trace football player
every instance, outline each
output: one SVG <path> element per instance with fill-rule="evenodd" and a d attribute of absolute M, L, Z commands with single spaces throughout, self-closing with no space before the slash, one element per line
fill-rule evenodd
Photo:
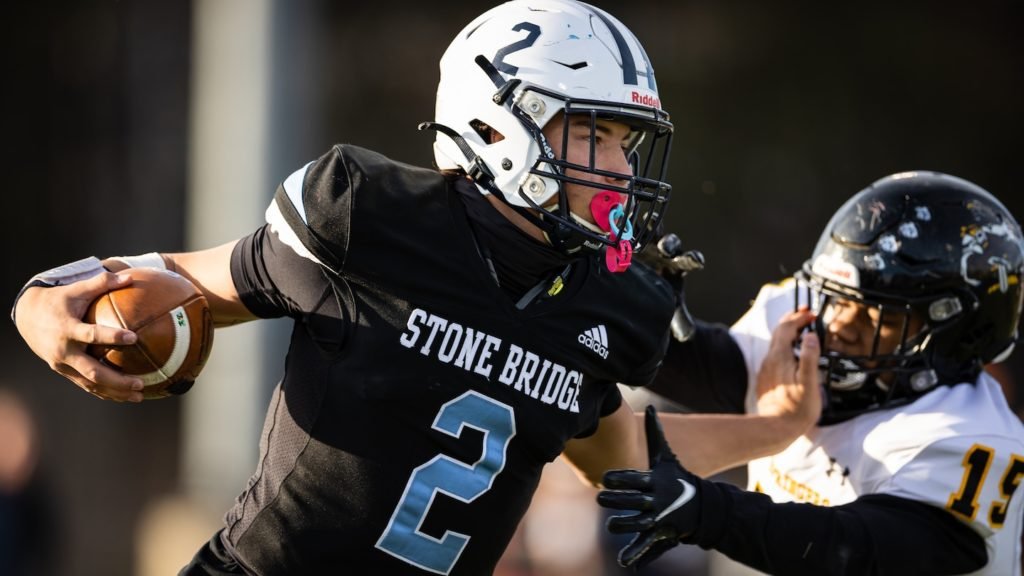
<path fill-rule="evenodd" d="M 819 423 L 779 453 L 749 463 L 749 492 L 705 480 L 687 470 L 661 440 L 655 412 L 646 415 L 651 471 L 609 471 L 599 502 L 606 507 L 640 512 L 608 519 L 611 532 L 637 534 L 618 556 L 623 565 L 643 564 L 680 542 L 716 549 L 749 566 L 776 574 L 1020 574 L 1020 548 L 1024 503 L 1024 427 L 1008 406 L 997 382 L 983 368 L 1007 358 L 1015 344 L 1021 310 L 1024 247 L 1019 223 L 994 196 L 964 179 L 933 172 L 907 172 L 883 178 L 851 198 L 835 213 L 797 279 L 764 287 L 751 308 L 730 330 L 701 323 L 691 341 L 673 344 L 663 372 L 652 389 L 677 403 L 726 412 L 747 410 L 755 413 L 756 374 L 770 348 L 769 332 L 793 306 L 810 306 L 817 316 L 814 326 L 822 342 L 821 367 L 825 403 Z M 697 350 L 712 357 L 706 365 L 720 365 L 737 358 L 747 374 L 704 370 L 687 358 Z M 730 382 L 730 389 L 709 392 Z"/>
<path fill-rule="evenodd" d="M 411 167 L 357 146 L 337 145 L 284 180 L 266 212 L 266 225 L 239 240 L 204 251 L 114 258 L 101 263 L 114 272 L 128 266 L 166 266 L 191 279 L 207 296 L 217 325 L 284 316 L 295 319 L 284 376 L 268 408 L 258 467 L 220 529 L 182 574 L 322 574 L 372 570 L 380 574 L 484 574 L 491 573 L 530 502 L 544 466 L 563 453 L 595 485 L 608 467 L 643 466 L 643 432 L 615 383 L 648 384 L 664 356 L 675 299 L 667 284 L 631 261 L 665 211 L 671 189 L 665 180 L 672 125 L 661 105 L 651 63 L 635 36 L 608 12 L 571 0 L 516 0 L 489 10 L 460 32 L 441 58 L 435 120 L 420 127 L 436 132 L 435 157 L 439 170 Z M 125 281 L 92 258 L 43 273 L 30 281 L 14 308 L 17 326 L 27 342 L 49 365 L 92 394 L 111 400 L 141 401 L 141 383 L 104 366 L 85 353 L 87 343 L 131 344 L 133 333 L 80 322 L 87 302 Z M 742 440 L 731 459 L 771 453 L 763 446 L 797 437 L 816 419 L 815 385 L 804 403 L 801 382 L 813 382 L 817 361 L 811 344 L 800 381 L 792 354 L 779 354 L 780 411 L 768 417 L 736 418 L 729 439 Z M 721 428 L 722 419 L 689 421 L 686 437 Z M 790 340 L 808 319 L 795 314 L 785 329 Z M 710 447 L 724 435 L 708 432 Z"/>

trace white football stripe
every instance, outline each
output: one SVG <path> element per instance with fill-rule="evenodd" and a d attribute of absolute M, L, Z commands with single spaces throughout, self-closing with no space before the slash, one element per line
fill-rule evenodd
<path fill-rule="evenodd" d="M 190 347 L 190 328 L 189 319 L 183 307 L 179 306 L 169 311 L 175 332 L 173 349 L 166 363 L 157 370 L 147 374 L 139 375 L 143 382 L 144 386 L 160 383 L 168 379 L 178 371 L 184 362 Z"/>
<path fill-rule="evenodd" d="M 603 324 L 596 327 L 599 332 L 600 340 L 601 345 L 607 348 L 608 344 L 606 329 Z"/>

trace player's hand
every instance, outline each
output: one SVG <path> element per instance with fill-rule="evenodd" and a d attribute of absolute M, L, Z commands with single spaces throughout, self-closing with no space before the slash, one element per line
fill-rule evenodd
<path fill-rule="evenodd" d="M 81 320 L 91 302 L 102 294 L 130 284 L 132 279 L 126 275 L 105 273 L 66 286 L 30 288 L 18 299 L 15 317 L 18 331 L 29 347 L 55 371 L 73 382 L 87 392 L 99 398 L 120 401 L 142 402 L 142 380 L 127 376 L 103 364 L 86 352 L 88 344 L 124 345 L 134 343 L 137 335 L 128 330 L 85 323 Z"/>
<path fill-rule="evenodd" d="M 814 320 L 814 316 L 806 307 L 785 316 L 773 332 L 768 353 L 762 365 L 757 377 L 758 413 L 767 416 L 779 416 L 792 425 L 796 437 L 802 434 L 819 419 L 822 409 L 822 396 L 818 365 L 820 346 L 816 334 L 812 331 L 805 331 L 801 337 L 800 332 Z M 800 339 L 800 359 L 794 356 L 794 343 Z"/>
<path fill-rule="evenodd" d="M 605 489 L 598 493 L 598 503 L 606 508 L 634 511 L 638 514 L 611 517 L 606 524 L 611 533 L 636 533 L 635 537 L 619 552 L 618 561 L 624 567 L 645 565 L 678 544 L 681 539 L 693 533 L 699 525 L 701 481 L 683 467 L 665 440 L 661 425 L 652 406 L 648 406 L 645 413 L 645 424 L 650 470 L 611 470 L 605 473 L 603 480 Z"/>
<path fill-rule="evenodd" d="M 677 295 L 677 307 L 671 322 L 671 329 L 674 338 L 681 342 L 688 340 L 695 331 L 695 323 L 686 306 L 685 287 L 685 278 L 688 273 L 704 269 L 705 259 L 699 250 L 684 250 L 682 242 L 676 234 L 670 233 L 662 235 L 659 232 L 660 239 L 649 244 L 637 255 L 637 260 L 651 268 L 668 282 Z"/>

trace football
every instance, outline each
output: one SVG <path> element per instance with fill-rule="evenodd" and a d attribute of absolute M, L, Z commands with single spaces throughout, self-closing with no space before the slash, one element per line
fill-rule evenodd
<path fill-rule="evenodd" d="M 144 384 L 143 394 L 145 399 L 154 399 L 183 394 L 189 390 L 202 370 L 210 354 L 213 338 L 213 323 L 207 300 L 193 283 L 177 273 L 155 268 L 130 268 L 121 272 L 131 276 L 133 281 L 131 285 L 104 294 L 91 303 L 84 317 L 84 322 L 128 329 L 136 332 L 137 340 L 134 345 L 90 345 L 87 352 L 108 365 L 119 369 L 125 373 L 141 377 Z"/>

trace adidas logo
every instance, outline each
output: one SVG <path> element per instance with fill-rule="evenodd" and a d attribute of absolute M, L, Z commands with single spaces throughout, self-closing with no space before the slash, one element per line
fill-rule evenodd
<path fill-rule="evenodd" d="M 608 342 L 606 330 L 604 325 L 599 325 L 580 334 L 577 339 L 579 343 L 594 351 L 604 359 L 607 359 L 608 353 Z"/>

